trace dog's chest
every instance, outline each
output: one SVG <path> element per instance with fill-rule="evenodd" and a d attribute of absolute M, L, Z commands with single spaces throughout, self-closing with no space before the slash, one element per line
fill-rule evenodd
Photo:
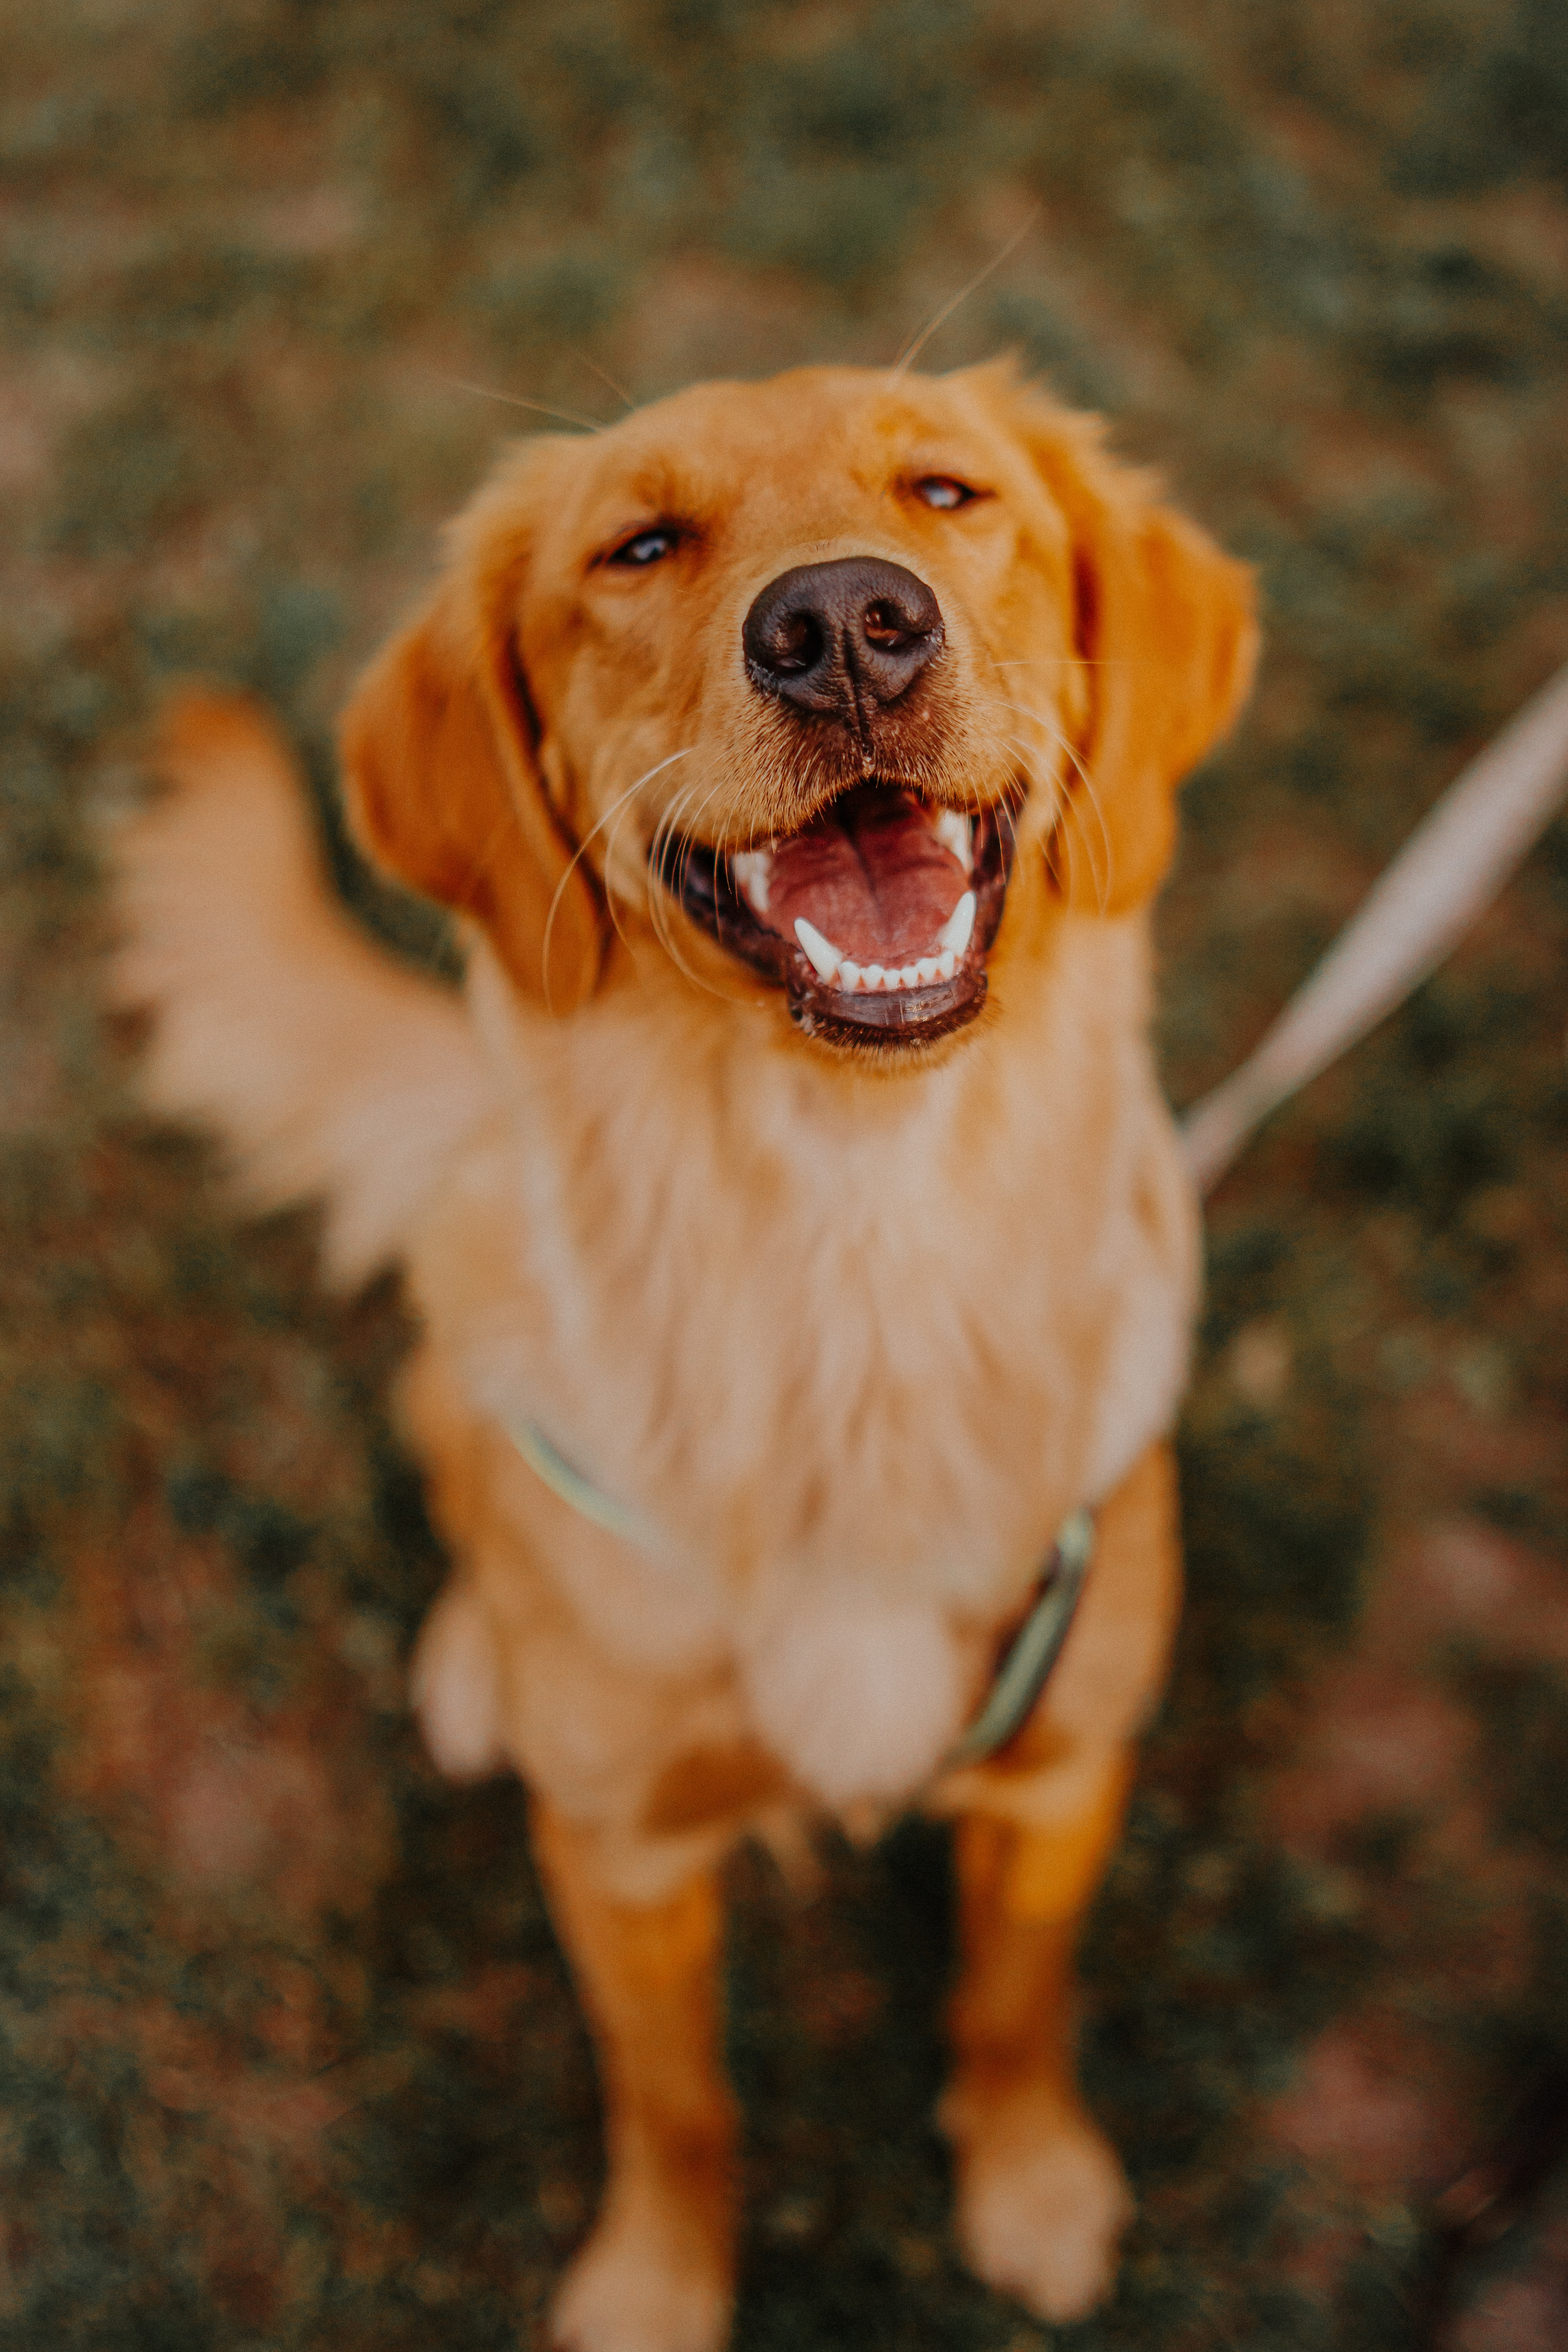
<path fill-rule="evenodd" d="M 1104 1492 L 1174 1413 L 1196 1263 L 1193 1217 L 1142 1040 L 1142 944 L 1100 925 L 1034 1006 L 1013 1003 L 1004 1046 L 968 1052 L 910 1087 L 826 1086 L 812 1066 L 735 1033 L 726 1053 L 706 1052 L 674 1006 L 607 1003 L 560 1042 L 546 1029 L 493 1041 L 499 1109 L 442 1187 L 409 1254 L 414 1284 L 447 1376 L 490 1433 L 491 1500 L 515 1577 L 534 1580 L 572 1659 L 521 1638 L 512 1652 L 532 1776 L 547 1786 L 559 1690 L 571 1688 L 561 1755 L 579 1736 L 584 1690 L 601 1689 L 605 1720 L 622 1727 L 664 1689 L 624 1785 L 629 1793 L 683 1727 L 687 1692 L 712 1688 L 731 1717 L 830 1806 L 903 1801 L 936 1767 L 973 1702 L 994 1635 L 1018 1608 L 1066 1512 Z M 525 1468 L 501 1433 L 527 1422 L 649 1536 L 618 1540 L 565 1506 Z"/>
<path fill-rule="evenodd" d="M 1015 1603 L 1065 1512 L 1093 1495 L 1168 1418 L 1181 1379 L 1192 1270 L 1191 1233 L 1161 1200 L 1163 1116 L 1152 1095 L 1129 974 L 1113 967 L 1051 1006 L 1013 1062 L 963 1060 L 907 1088 L 823 1089 L 786 1056 L 693 1060 L 678 1029 L 611 1013 L 553 1066 L 547 1051 L 510 1063 L 510 1107 L 456 1177 L 415 1265 L 436 1333 L 472 1401 L 494 1419 L 533 1422 L 604 1493 L 660 1531 L 691 1586 L 783 1643 L 792 1621 L 917 1604 L 984 1622 Z"/>

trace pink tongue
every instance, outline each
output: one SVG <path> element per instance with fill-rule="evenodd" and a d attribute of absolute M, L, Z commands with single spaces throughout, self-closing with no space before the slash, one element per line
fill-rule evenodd
<path fill-rule="evenodd" d="M 928 953 L 969 884 L 961 862 L 931 831 L 929 814 L 908 794 L 868 790 L 846 796 L 805 830 L 778 844 L 773 855 L 765 923 L 781 935 L 793 940 L 795 919 L 803 917 L 844 953 L 858 963 L 900 964 Z"/>

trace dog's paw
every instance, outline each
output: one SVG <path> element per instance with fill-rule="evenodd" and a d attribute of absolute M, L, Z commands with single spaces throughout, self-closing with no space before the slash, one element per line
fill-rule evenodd
<path fill-rule="evenodd" d="M 568 2271 L 552 2308 L 551 2340 L 557 2352 L 722 2352 L 730 2333 L 733 2292 L 729 2269 L 693 2231 L 651 2204 L 627 2201 L 618 2210 L 606 2213 Z"/>
<path fill-rule="evenodd" d="M 1084 2317 L 1108 2295 L 1114 2280 L 1119 2241 L 1132 2213 L 1132 2201 L 1118 2160 L 1106 2140 L 1080 2112 L 1035 2098 L 1010 2104 L 965 2128 L 956 2151 L 958 2236 L 966 2263 L 987 2284 L 1012 2296 L 1044 2320 L 1063 2323 Z"/>

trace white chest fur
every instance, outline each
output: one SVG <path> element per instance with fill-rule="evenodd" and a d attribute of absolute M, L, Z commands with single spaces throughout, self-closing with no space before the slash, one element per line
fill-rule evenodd
<path fill-rule="evenodd" d="M 690 1019 L 674 975 L 661 1002 L 625 991 L 563 1031 L 521 1014 L 481 968 L 476 1006 L 502 1100 L 495 1121 L 443 1188 L 411 1256 L 435 1339 L 475 1407 L 491 1419 L 531 1418 L 602 1487 L 663 1531 L 661 1547 L 544 1544 L 548 1564 L 587 1630 L 658 1673 L 727 1659 L 756 1729 L 830 1803 L 895 1797 L 921 1780 L 958 1727 L 973 1643 L 1016 1603 L 1065 1512 L 1105 1491 L 1172 1416 L 1181 1390 L 1195 1271 L 1195 1223 L 1143 1041 L 1144 944 L 1140 924 L 1081 923 L 990 1032 L 926 1076 L 849 1086 L 774 1043 L 764 1017 L 740 1007 L 729 1024 Z"/>

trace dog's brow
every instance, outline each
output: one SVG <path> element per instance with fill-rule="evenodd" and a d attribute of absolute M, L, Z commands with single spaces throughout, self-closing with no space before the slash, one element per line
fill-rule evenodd
<path fill-rule="evenodd" d="M 594 504 L 595 527 L 608 526 L 600 535 L 606 536 L 617 527 L 636 528 L 637 523 L 656 517 L 693 523 L 712 500 L 703 497 L 689 468 L 679 465 L 672 456 L 644 456 L 635 464 L 608 471 Z"/>

